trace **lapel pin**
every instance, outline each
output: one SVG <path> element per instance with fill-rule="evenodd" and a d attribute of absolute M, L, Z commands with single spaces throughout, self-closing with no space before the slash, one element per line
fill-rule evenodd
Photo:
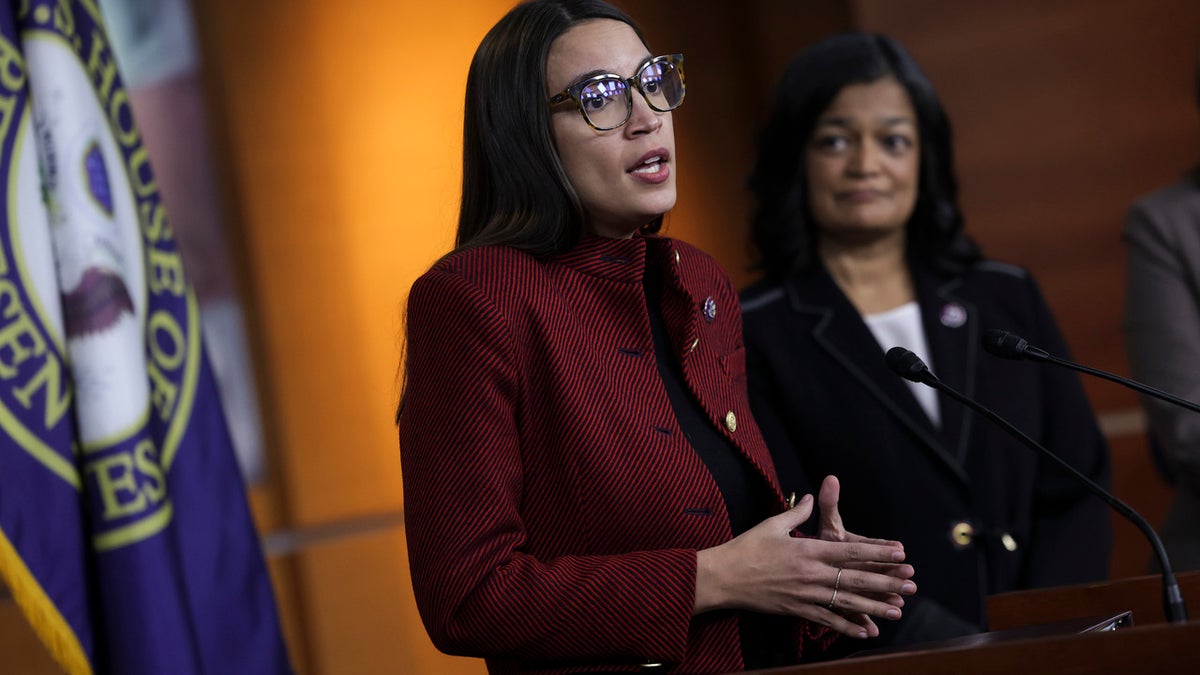
<path fill-rule="evenodd" d="M 940 320 L 943 325 L 950 328 L 956 328 L 960 327 L 966 323 L 967 315 L 966 309 L 960 304 L 956 302 L 950 302 L 942 307 L 940 315 Z"/>
<path fill-rule="evenodd" d="M 714 299 L 710 296 L 705 299 L 703 306 L 703 313 L 706 321 L 710 323 L 714 321 L 717 313 L 717 306 Z"/>

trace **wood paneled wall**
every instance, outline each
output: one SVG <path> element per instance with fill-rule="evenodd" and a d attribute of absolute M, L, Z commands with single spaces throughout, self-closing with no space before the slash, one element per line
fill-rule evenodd
<path fill-rule="evenodd" d="M 964 3 L 951 0 L 858 0 L 853 3 L 858 26 L 887 33 L 902 41 L 933 81 L 954 124 L 958 168 L 967 227 L 989 256 L 1026 266 L 1037 276 L 1077 361 L 1128 376 L 1121 326 L 1125 265 L 1120 233 L 1124 212 L 1139 195 L 1177 180 L 1182 172 L 1200 162 L 1200 115 L 1196 101 L 1197 46 L 1200 42 L 1200 3 L 1172 0 L 1149 0 L 1135 4 L 1116 0 L 1021 0 L 1003 3 Z M 1160 522 L 1172 493 L 1149 463 L 1141 414 L 1131 391 L 1094 378 L 1084 378 L 1085 387 L 1109 435 L 1114 459 L 1113 491 L 1154 523 Z M 1143 573 L 1151 551 L 1135 527 L 1114 516 L 1114 577 Z"/>

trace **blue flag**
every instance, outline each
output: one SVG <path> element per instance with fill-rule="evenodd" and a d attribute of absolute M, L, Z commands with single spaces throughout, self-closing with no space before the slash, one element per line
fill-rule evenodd
<path fill-rule="evenodd" d="M 0 8 L 0 176 L 4 180 L 0 270 L 0 482 L 0 574 L 42 641 L 68 673 L 171 674 L 290 673 L 271 587 L 211 374 L 203 354 L 197 304 L 185 281 L 181 260 L 94 0 L 2 0 Z"/>

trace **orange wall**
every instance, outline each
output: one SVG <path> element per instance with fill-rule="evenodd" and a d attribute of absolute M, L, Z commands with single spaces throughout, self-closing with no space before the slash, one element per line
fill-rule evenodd
<path fill-rule="evenodd" d="M 247 3 L 224 1 L 204 4 L 207 44 L 213 70 L 218 123 L 225 128 L 250 277 L 268 370 L 267 397 L 273 406 L 279 444 L 289 455 L 281 464 L 288 487 L 291 524 L 307 526 L 370 511 L 400 508 L 400 481 L 393 425 L 402 302 L 412 279 L 451 244 L 459 178 L 462 93 L 470 52 L 506 2 L 455 2 L 454 21 L 446 21 L 439 11 L 406 3 Z"/>
<path fill-rule="evenodd" d="M 363 519 L 401 511 L 402 497 L 394 417 L 402 306 L 412 280 L 452 244 L 460 174 L 462 97 L 469 58 L 481 37 L 511 3 L 497 0 L 457 1 L 453 3 L 307 2 L 218 2 L 194 2 L 212 84 L 215 122 L 224 133 L 235 208 L 258 327 L 268 423 L 273 438 L 275 474 L 263 490 L 277 494 L 280 524 L 299 529 L 330 526 L 334 534 Z M 412 603 L 402 531 L 394 523 L 363 535 L 323 538 L 294 553 L 296 596 L 280 599 L 294 618 L 288 637 L 299 664 L 313 673 L 480 672 L 480 662 L 439 656 L 428 643 Z"/>

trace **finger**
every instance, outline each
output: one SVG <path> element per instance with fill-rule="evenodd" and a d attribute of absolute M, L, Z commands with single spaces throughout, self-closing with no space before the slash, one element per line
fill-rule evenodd
<path fill-rule="evenodd" d="M 861 614 L 882 619 L 897 620 L 902 616 L 902 611 L 898 606 L 873 599 L 867 596 L 852 592 L 842 591 L 833 597 L 833 610 L 847 615 L 856 614 Z"/>
<path fill-rule="evenodd" d="M 860 595 L 874 601 L 885 603 L 897 607 L 903 607 L 907 604 L 903 597 L 897 594 L 889 593 L 861 592 Z"/>
<path fill-rule="evenodd" d="M 842 566 L 846 569 L 851 569 L 888 576 L 899 579 L 910 579 L 914 576 L 915 571 L 912 565 L 907 564 L 869 562 L 847 562 Z"/>
<path fill-rule="evenodd" d="M 910 596 L 917 592 L 917 585 L 911 581 L 894 579 L 878 574 L 871 574 L 854 571 L 843 571 L 838 586 L 839 593 L 834 593 L 830 599 L 834 609 L 845 611 L 852 611 L 891 620 L 900 619 L 900 608 L 904 606 L 904 596 Z"/>
<path fill-rule="evenodd" d="M 844 571 L 841 578 L 831 587 L 839 589 L 837 593 L 830 592 L 829 600 L 823 603 L 819 596 L 826 591 L 820 587 L 809 595 L 816 598 L 815 603 L 845 613 L 862 613 L 884 619 L 895 620 L 899 618 L 899 610 L 906 604 L 902 596 L 915 592 L 915 585 L 911 582 L 901 582 L 902 588 L 897 591 L 889 590 L 875 590 L 874 587 L 880 584 L 894 584 L 896 580 L 890 580 L 879 575 L 860 576 L 861 573 Z"/>
<path fill-rule="evenodd" d="M 855 621 L 827 608 L 812 604 L 802 604 L 795 614 L 812 622 L 824 625 L 838 632 L 853 638 L 862 639 L 878 636 L 878 629 L 870 619 L 866 618 L 868 625 L 864 624 L 861 620 Z"/>
<path fill-rule="evenodd" d="M 897 607 L 903 608 L 906 603 L 903 597 L 897 594 L 885 593 L 881 594 L 869 593 L 863 593 L 862 595 L 870 599 Z"/>
<path fill-rule="evenodd" d="M 826 561 L 836 566 L 843 566 L 854 567 L 869 563 L 901 563 L 905 557 L 905 552 L 895 547 L 857 542 L 847 543 L 826 540 L 823 539 L 812 543 L 824 545 L 822 553 Z"/>
<path fill-rule="evenodd" d="M 870 600 L 875 602 L 887 604 L 898 608 L 903 607 L 906 603 L 902 596 L 896 593 L 890 592 L 861 591 L 857 591 L 857 593 Z M 833 577 L 830 584 L 831 588 L 836 589 L 840 591 L 849 592 L 848 587 L 851 585 L 848 579 L 845 585 L 841 584 L 844 577 L 845 569 L 839 569 Z M 831 598 L 836 599 L 837 595 L 831 593 Z"/>
<path fill-rule="evenodd" d="M 830 475 L 825 477 L 820 487 L 818 501 L 820 509 L 820 538 L 830 541 L 845 541 L 847 537 L 838 508 L 838 503 L 840 496 L 840 484 L 836 476 Z"/>
<path fill-rule="evenodd" d="M 774 522 L 783 527 L 785 532 L 789 533 L 794 530 L 809 519 L 812 514 L 814 502 L 813 498 L 811 494 L 805 494 L 796 504 L 795 506 L 767 520 Z"/>
<path fill-rule="evenodd" d="M 888 540 L 884 539 L 870 538 L 847 531 L 845 534 L 845 541 L 856 543 L 864 543 L 876 545 L 889 546 L 903 549 L 904 546 L 902 542 L 895 540 Z"/>
<path fill-rule="evenodd" d="M 852 589 L 856 590 L 892 593 L 904 596 L 914 595 L 917 591 L 917 586 L 910 576 L 899 577 L 886 574 L 878 574 L 862 572 L 856 570 L 845 573 L 841 582 L 850 584 Z M 885 588 L 877 588 L 881 583 Z"/>
<path fill-rule="evenodd" d="M 872 619 L 867 615 L 860 613 L 851 613 L 843 615 L 847 620 L 864 628 L 870 637 L 878 637 L 879 633 L 879 629 Z"/>
<path fill-rule="evenodd" d="M 902 582 L 885 576 L 843 569 L 839 571 L 830 570 L 832 577 L 825 581 L 826 585 L 820 583 L 806 585 L 798 599 L 802 607 L 810 605 L 847 616 L 858 614 L 892 620 L 899 619 L 904 602 L 899 593 L 888 590 L 878 590 L 882 586 L 894 586 L 899 583 L 904 588 L 896 588 L 901 593 L 915 593 L 915 584 L 909 581 Z"/>

